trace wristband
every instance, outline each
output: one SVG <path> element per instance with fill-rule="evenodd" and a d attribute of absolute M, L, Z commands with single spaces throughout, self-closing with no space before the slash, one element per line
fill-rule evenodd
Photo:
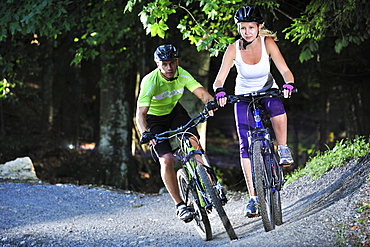
<path fill-rule="evenodd" d="M 226 93 L 224 88 L 217 88 L 215 92 L 216 93 L 215 96 L 215 100 L 217 101 L 222 98 L 226 97 Z"/>
<path fill-rule="evenodd" d="M 226 91 L 225 88 L 220 87 L 222 88 L 217 88 L 215 91 L 216 94 L 220 92 L 225 92 Z"/>
<path fill-rule="evenodd" d="M 287 84 L 283 85 L 283 89 L 285 89 L 289 91 L 291 93 L 293 91 L 294 87 L 293 84 L 295 83 L 288 82 L 290 83 L 285 83 Z"/>

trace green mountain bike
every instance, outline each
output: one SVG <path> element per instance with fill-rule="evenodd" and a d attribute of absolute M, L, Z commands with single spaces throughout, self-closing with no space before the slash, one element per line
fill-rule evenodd
<path fill-rule="evenodd" d="M 186 124 L 176 129 L 163 132 L 155 135 L 155 139 L 158 143 L 164 140 L 174 139 L 177 140 L 178 146 L 173 152 L 174 156 L 181 162 L 182 168 L 177 171 L 178 182 L 181 196 L 184 201 L 193 214 L 193 224 L 202 239 L 207 241 L 212 239 L 212 231 L 210 222 L 208 216 L 215 208 L 225 228 L 230 240 L 236 240 L 237 236 L 223 207 L 227 201 L 224 189 L 218 180 L 203 150 L 195 150 L 191 144 L 189 138 L 194 135 L 187 130 L 203 122 L 209 117 L 206 110 L 193 118 Z"/>

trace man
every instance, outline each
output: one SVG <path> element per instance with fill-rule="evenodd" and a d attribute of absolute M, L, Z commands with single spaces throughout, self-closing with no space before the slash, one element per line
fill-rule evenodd
<path fill-rule="evenodd" d="M 142 143 L 150 143 L 158 156 L 161 168 L 161 176 L 164 183 L 175 204 L 178 218 L 186 222 L 190 222 L 193 218 L 192 214 L 187 208 L 180 196 L 176 173 L 174 169 L 174 159 L 169 141 L 167 141 L 156 144 L 153 138 L 155 134 L 176 128 L 187 123 L 190 119 L 187 112 L 178 101 L 182 97 L 185 87 L 195 95 L 205 104 L 211 117 L 216 106 L 212 96 L 206 91 L 204 87 L 191 76 L 188 72 L 178 65 L 178 61 L 179 55 L 177 50 L 172 44 L 158 46 L 154 54 L 154 60 L 157 64 L 157 68 L 144 77 L 141 83 L 140 93 L 137 102 L 136 122 L 142 136 L 141 139 Z M 192 137 L 191 142 L 196 150 L 202 149 L 197 139 Z M 199 138 L 199 135 L 195 127 L 189 130 Z"/>

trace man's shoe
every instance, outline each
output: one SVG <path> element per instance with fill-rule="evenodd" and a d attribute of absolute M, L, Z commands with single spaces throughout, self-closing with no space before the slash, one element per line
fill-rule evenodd
<path fill-rule="evenodd" d="M 278 153 L 280 157 L 280 159 L 279 164 L 284 167 L 288 167 L 294 163 L 294 161 L 292 157 L 292 154 L 290 148 L 286 145 L 279 145 L 278 148 Z"/>
<path fill-rule="evenodd" d="M 246 207 L 245 212 L 245 216 L 249 217 L 250 218 L 254 217 L 258 217 L 259 215 L 257 208 L 257 202 L 258 204 L 257 200 L 251 199 L 250 198 L 249 202 Z"/>
<path fill-rule="evenodd" d="M 190 212 L 185 204 L 182 204 L 178 206 L 177 205 L 176 210 L 177 216 L 178 218 L 186 223 L 191 222 L 193 218 L 193 214 Z"/>

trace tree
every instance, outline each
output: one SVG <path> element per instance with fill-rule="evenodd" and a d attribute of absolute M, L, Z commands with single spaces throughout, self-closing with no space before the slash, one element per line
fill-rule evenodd
<path fill-rule="evenodd" d="M 101 90 L 100 101 L 100 138 L 99 148 L 100 152 L 111 164 L 106 170 L 106 184 L 111 184 L 121 187 L 127 187 L 128 173 L 128 166 L 131 159 L 131 133 L 134 104 L 135 73 L 132 73 L 134 66 L 137 35 L 133 16 L 137 16 L 136 12 L 123 14 L 124 5 L 117 1 L 85 0 L 73 1 L 65 0 L 57 1 L 53 0 L 37 1 L 30 0 L 20 1 L 7 0 L 0 3 L 0 10 L 4 14 L 0 22 L 0 42 L 9 49 L 1 49 L 1 85 L 3 96 L 9 89 L 10 85 L 15 84 L 19 87 L 24 83 L 16 71 L 24 72 L 33 59 L 44 69 L 38 75 L 44 82 L 41 86 L 43 94 L 39 94 L 43 103 L 44 123 L 47 123 L 45 130 L 50 131 L 58 131 L 53 120 L 59 114 L 68 114 L 59 112 L 55 108 L 57 93 L 55 87 L 60 80 L 60 76 L 56 73 L 61 65 L 70 64 L 70 74 L 63 74 L 64 79 L 70 75 L 74 75 L 70 90 L 78 96 L 71 99 L 76 102 L 73 116 L 74 122 L 64 124 L 72 126 L 79 125 L 80 103 L 79 92 L 81 82 L 78 78 L 84 61 L 93 61 L 100 63 L 98 77 Z M 32 56 L 19 51 L 20 44 L 32 52 Z M 36 68 L 31 68 L 32 73 L 36 73 Z"/>

